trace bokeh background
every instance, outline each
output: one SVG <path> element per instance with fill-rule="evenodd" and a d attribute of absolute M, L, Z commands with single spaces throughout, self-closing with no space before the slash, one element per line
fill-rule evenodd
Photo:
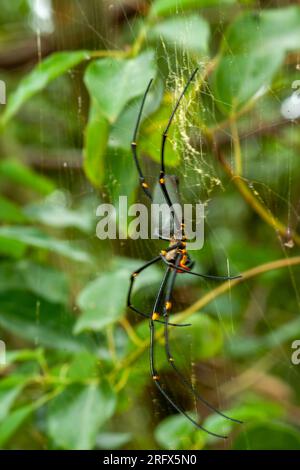
<path fill-rule="evenodd" d="M 206 0 L 16 0 L 0 2 L 1 155 L 0 166 L 0 337 L 6 347 L 6 362 L 0 368 L 0 447 L 10 449 L 300 449 L 299 345 L 300 336 L 299 245 L 300 171 L 299 154 L 300 6 L 298 1 Z M 157 327 L 157 358 L 163 384 L 177 403 L 212 431 L 230 436 L 227 440 L 216 439 L 198 430 L 167 404 L 150 379 L 148 359 L 149 338 L 148 323 L 125 308 L 130 273 L 165 247 L 164 242 L 151 240 L 98 240 L 96 208 L 102 202 L 117 204 L 120 195 L 126 195 L 130 202 L 148 203 L 138 185 L 137 174 L 129 147 L 141 99 L 150 77 L 155 78 L 144 114 L 138 142 L 142 165 L 152 188 L 157 178 L 161 134 L 183 85 L 196 65 L 200 70 L 180 107 L 168 139 L 166 155 L 167 171 L 178 175 L 183 202 L 205 202 L 205 243 L 203 249 L 190 253 L 196 261 L 195 271 L 221 275 L 243 273 L 242 281 L 221 284 L 186 275 L 178 276 L 173 299 L 174 318 L 192 322 L 192 327 L 170 329 L 171 346 L 179 368 L 203 397 L 219 409 L 244 422 L 241 426 L 228 421 L 201 404 L 181 385 L 165 360 L 162 329 Z M 156 265 L 142 274 L 134 292 L 134 304 L 149 313 L 163 275 L 163 266 Z M 127 227 L 118 221 L 122 233 Z"/>

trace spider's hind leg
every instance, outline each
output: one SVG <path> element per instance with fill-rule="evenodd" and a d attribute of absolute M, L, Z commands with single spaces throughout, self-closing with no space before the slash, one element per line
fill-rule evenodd
<path fill-rule="evenodd" d="M 200 401 L 206 406 L 213 411 L 223 417 L 229 420 L 237 423 L 242 424 L 242 421 L 232 418 L 224 414 L 213 406 L 206 400 L 195 390 L 193 386 L 183 375 L 179 370 L 176 365 L 170 349 L 169 335 L 168 324 L 169 313 L 172 307 L 171 298 L 176 278 L 178 271 L 177 269 L 179 265 L 182 254 L 179 254 L 175 261 L 175 265 L 176 269 L 174 269 L 170 277 L 170 282 L 168 287 L 166 291 L 165 303 L 164 308 L 164 317 L 166 321 L 164 330 L 165 336 L 165 350 L 168 361 L 175 372 L 180 381 L 184 385 L 190 390 L 194 397 Z"/>
<path fill-rule="evenodd" d="M 150 335 L 150 368 L 151 376 L 156 386 L 160 392 L 176 411 L 186 417 L 194 426 L 203 431 L 215 437 L 222 438 L 226 438 L 226 436 L 219 435 L 208 430 L 199 424 L 190 416 L 178 405 L 175 402 L 164 389 L 161 384 L 159 374 L 155 366 L 155 357 L 154 353 L 155 341 L 155 323 L 151 316 L 149 321 Z M 165 275 L 158 293 L 154 306 L 153 313 L 157 310 L 162 298 L 165 284 L 166 284 L 171 270 L 168 268 Z M 167 327 L 167 324 L 164 325 Z"/>

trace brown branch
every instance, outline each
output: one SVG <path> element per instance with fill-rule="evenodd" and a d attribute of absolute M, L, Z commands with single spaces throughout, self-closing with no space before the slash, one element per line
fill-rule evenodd
<path fill-rule="evenodd" d="M 212 146 L 215 154 L 218 160 L 221 164 L 228 175 L 237 188 L 244 199 L 261 218 L 263 220 L 270 226 L 275 230 L 284 238 L 288 237 L 299 245 L 300 245 L 300 235 L 293 231 L 275 217 L 255 196 L 249 188 L 246 182 L 243 178 L 238 175 L 234 173 L 231 167 L 227 162 L 219 146 L 213 140 Z"/>

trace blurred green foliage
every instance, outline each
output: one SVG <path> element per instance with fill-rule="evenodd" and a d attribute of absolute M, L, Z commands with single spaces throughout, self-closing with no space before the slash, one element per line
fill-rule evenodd
<path fill-rule="evenodd" d="M 299 200 L 299 132 L 297 122 L 281 118 L 280 103 L 293 93 L 292 84 L 299 76 L 300 30 L 300 7 L 290 2 L 262 2 L 226 0 L 156 0 L 129 7 L 127 1 L 118 12 L 119 3 L 81 2 L 83 11 L 66 0 L 52 3 L 45 27 L 32 1 L 2 2 L 0 14 L 1 34 L 0 69 L 7 86 L 8 100 L 1 115 L 0 208 L 0 336 L 6 343 L 6 365 L 0 366 L 0 448 L 51 449 L 100 449 L 135 448 L 192 449 L 215 448 L 250 449 L 300 449 L 299 366 L 291 364 L 291 343 L 300 337 L 299 306 Z M 193 326 L 171 330 L 170 340 L 179 367 L 207 399 L 233 417 L 245 421 L 239 426 L 195 404 L 188 391 L 178 384 L 164 357 L 162 327 L 158 327 L 157 360 L 167 387 L 195 418 L 197 410 L 204 426 L 213 432 L 230 435 L 224 442 L 195 429 L 184 417 L 175 413 L 151 385 L 148 362 L 149 324 L 125 310 L 130 273 L 161 250 L 161 242 L 120 240 L 110 241 L 96 239 L 96 206 L 102 202 L 117 203 L 119 195 L 127 195 L 130 201 L 144 201 L 129 148 L 142 96 L 151 77 L 155 82 L 148 96 L 138 142 L 142 163 L 152 184 L 157 176 L 161 135 L 183 83 L 196 65 L 200 71 L 171 129 L 166 151 L 166 162 L 180 178 L 183 201 L 207 202 L 205 248 L 192 254 L 198 272 L 209 273 L 246 272 L 241 284 L 223 289 L 211 282 L 179 276 L 174 295 L 175 312 L 183 312 Z M 138 278 L 133 300 L 144 311 L 150 311 L 163 271 L 155 265 Z M 266 265 L 278 259 L 279 265 Z"/>

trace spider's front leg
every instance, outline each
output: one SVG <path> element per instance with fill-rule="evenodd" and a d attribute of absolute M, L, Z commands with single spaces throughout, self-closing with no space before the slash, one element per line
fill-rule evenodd
<path fill-rule="evenodd" d="M 221 276 L 209 275 L 198 273 L 192 271 L 188 268 L 181 265 L 176 268 L 178 272 L 185 273 L 186 273 L 207 279 L 223 281 L 230 280 L 239 279 L 243 277 L 241 275 L 231 276 Z M 161 252 L 160 256 L 164 263 L 168 266 L 173 267 L 174 265 L 167 260 L 165 256 Z"/>

